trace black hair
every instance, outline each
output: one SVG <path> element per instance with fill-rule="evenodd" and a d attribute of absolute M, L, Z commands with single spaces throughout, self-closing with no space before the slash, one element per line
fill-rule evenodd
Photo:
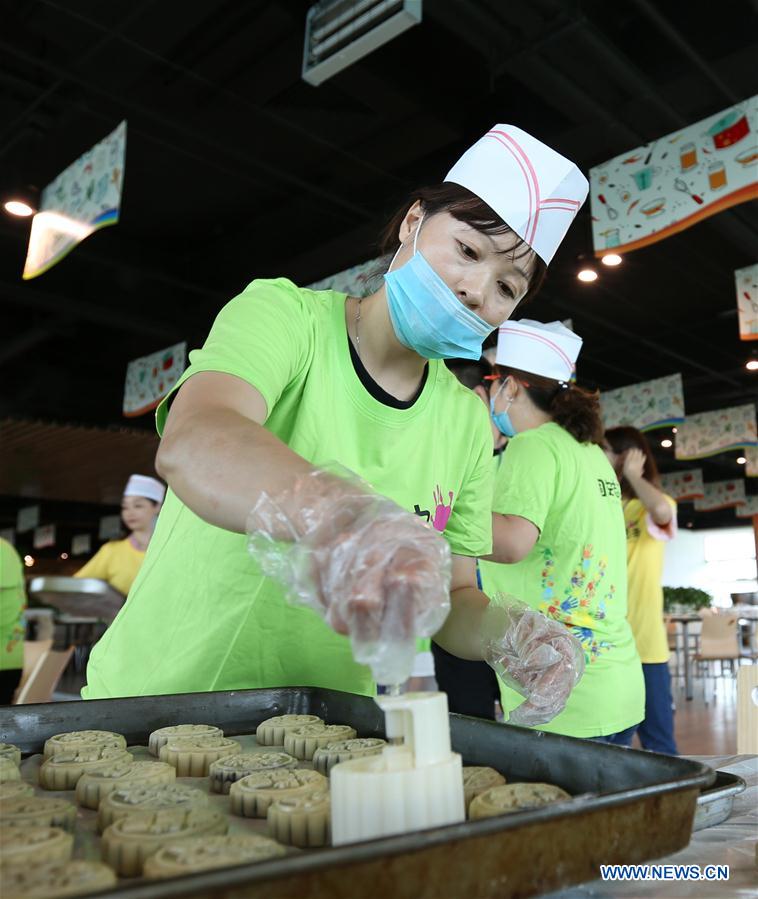
<path fill-rule="evenodd" d="M 615 454 L 619 455 L 627 450 L 635 448 L 641 450 L 646 458 L 642 477 L 660 489 L 660 477 L 655 459 L 649 444 L 644 434 L 634 427 L 628 426 L 619 426 L 605 431 L 605 439 Z"/>
<path fill-rule="evenodd" d="M 432 216 L 441 212 L 447 212 L 460 221 L 485 234 L 500 234 L 515 233 L 491 207 L 475 194 L 467 189 L 452 182 L 418 188 L 411 192 L 407 200 L 392 216 L 380 237 L 379 250 L 382 255 L 392 255 L 399 246 L 398 236 L 400 227 L 409 209 L 416 201 L 420 201 L 425 214 Z M 513 259 L 528 258 L 533 264 L 527 292 L 519 303 L 519 309 L 538 293 L 543 284 L 547 268 L 546 264 L 523 239 L 516 235 L 518 240 L 513 249 Z"/>
<path fill-rule="evenodd" d="M 492 367 L 483 355 L 479 360 L 474 360 L 458 358 L 445 360 L 446 366 L 464 386 L 473 391 L 478 386 L 486 386 L 485 378 L 492 373 Z"/>
<path fill-rule="evenodd" d="M 586 390 L 572 383 L 563 382 L 509 367 L 497 365 L 497 372 L 503 379 L 509 376 L 514 377 L 526 391 L 530 399 L 538 409 L 549 414 L 554 422 L 562 427 L 579 442 L 603 445 L 603 427 L 600 411 L 599 392 Z"/>

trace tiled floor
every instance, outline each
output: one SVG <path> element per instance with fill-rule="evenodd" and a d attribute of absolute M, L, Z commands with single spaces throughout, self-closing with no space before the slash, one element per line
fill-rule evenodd
<path fill-rule="evenodd" d="M 702 680 L 694 681 L 693 699 L 689 701 L 685 699 L 683 691 L 675 687 L 674 698 L 676 706 L 675 731 L 679 752 L 684 755 L 723 755 L 737 753 L 736 680 L 727 677 L 716 679 L 716 696 L 708 695 L 708 706 L 704 700 Z M 713 681 L 709 681 L 709 691 L 713 689 Z"/>

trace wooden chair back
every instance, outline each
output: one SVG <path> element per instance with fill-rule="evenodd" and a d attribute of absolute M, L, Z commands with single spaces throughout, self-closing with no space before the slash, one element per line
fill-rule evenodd
<path fill-rule="evenodd" d="M 740 652 L 738 638 L 738 621 L 736 616 L 731 614 L 719 614 L 704 617 L 700 637 L 700 649 L 698 656 L 702 659 L 734 659 L 740 657 Z"/>
<path fill-rule="evenodd" d="M 67 650 L 61 651 L 48 650 L 39 660 L 23 689 L 19 690 L 14 704 L 46 703 L 52 701 L 54 691 L 74 652 L 74 647 L 70 646 Z"/>
<path fill-rule="evenodd" d="M 758 665 L 741 665 L 738 671 L 737 680 L 737 753 L 742 754 L 758 754 Z"/>
<path fill-rule="evenodd" d="M 24 687 L 39 661 L 52 647 L 53 643 L 52 638 L 43 640 L 31 641 L 28 640 L 24 642 L 24 660 L 21 679 L 16 692 L 17 696 Z"/>

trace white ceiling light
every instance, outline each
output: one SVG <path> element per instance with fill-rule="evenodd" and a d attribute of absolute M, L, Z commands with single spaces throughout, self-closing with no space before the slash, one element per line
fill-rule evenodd
<path fill-rule="evenodd" d="M 12 215 L 20 217 L 27 217 L 33 215 L 34 209 L 28 204 L 22 201 L 16 200 L 11 200 L 4 203 L 4 207 L 5 211 Z"/>
<path fill-rule="evenodd" d="M 741 456 L 737 458 L 737 464 L 741 465 L 745 465 L 747 460 L 744 456 Z"/>
<path fill-rule="evenodd" d="M 758 370 L 758 359 L 750 359 L 746 364 L 746 370 L 753 371 Z"/>
<path fill-rule="evenodd" d="M 673 441 L 670 439 L 666 438 L 661 441 L 661 447 L 665 448 L 669 448 L 673 446 Z"/>
<path fill-rule="evenodd" d="M 302 75 L 304 81 L 316 86 L 354 63 L 422 20 L 422 0 L 320 0 L 307 13 Z"/>
<path fill-rule="evenodd" d="M 578 272 L 577 277 L 580 281 L 586 282 L 588 283 L 597 280 L 598 276 L 597 272 L 594 269 L 584 268 Z"/>
<path fill-rule="evenodd" d="M 610 253 L 603 256 L 601 260 L 604 265 L 609 266 L 616 266 L 620 265 L 623 261 L 621 256 L 614 253 Z"/>

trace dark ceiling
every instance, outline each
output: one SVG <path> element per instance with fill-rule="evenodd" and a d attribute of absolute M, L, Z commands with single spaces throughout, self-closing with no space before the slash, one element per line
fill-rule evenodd
<path fill-rule="evenodd" d="M 0 221 L 1 416 L 90 425 L 119 426 L 126 362 L 180 340 L 199 345 L 221 305 L 254 278 L 285 275 L 304 285 L 372 256 L 380 227 L 413 186 L 439 180 L 461 151 L 496 121 L 516 123 L 576 160 L 584 170 L 758 92 L 758 3 L 747 0 L 724 0 L 716 6 L 646 0 L 563 2 L 556 0 L 423 0 L 424 22 L 316 88 L 303 82 L 300 75 L 307 0 L 109 0 L 0 0 L 0 200 L 28 185 L 42 186 L 125 117 L 128 121 L 126 178 L 120 224 L 92 236 L 52 270 L 29 283 L 21 280 L 29 223 L 3 215 Z M 585 340 L 579 378 L 604 389 L 682 371 L 689 413 L 755 401 L 758 375 L 744 369 L 751 345 L 739 342 L 732 272 L 757 260 L 758 208 L 745 204 L 627 257 L 592 286 L 576 281 L 577 257 L 592 254 L 588 203 L 548 271 L 547 284 L 528 315 L 543 319 L 570 317 Z M 735 452 L 703 462 L 708 481 L 741 474 Z M 735 522 L 732 510 L 692 519 L 699 525 Z M 672 452 L 656 449 L 664 471 L 675 467 Z M 149 415 L 128 424 L 152 427 Z"/>

